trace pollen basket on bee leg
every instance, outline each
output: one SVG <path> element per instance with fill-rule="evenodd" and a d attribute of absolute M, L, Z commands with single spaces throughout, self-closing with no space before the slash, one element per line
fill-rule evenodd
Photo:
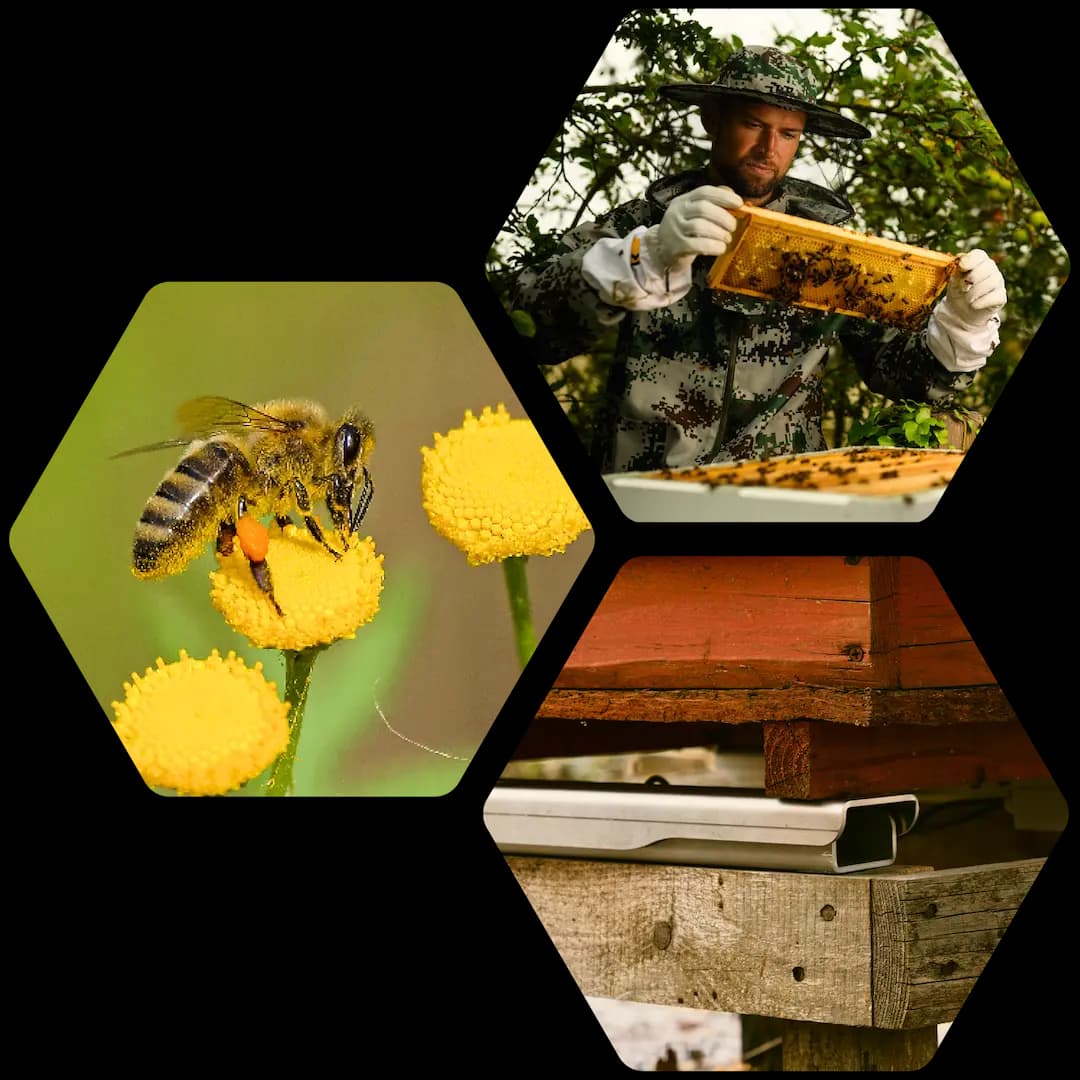
<path fill-rule="evenodd" d="M 251 561 L 260 563 L 265 560 L 269 546 L 269 530 L 257 519 L 248 515 L 244 515 L 237 520 L 235 527 L 237 539 L 246 557 Z"/>

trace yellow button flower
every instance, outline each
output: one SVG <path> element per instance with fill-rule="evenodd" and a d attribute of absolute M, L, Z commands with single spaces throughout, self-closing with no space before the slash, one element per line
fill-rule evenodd
<path fill-rule="evenodd" d="M 173 789 L 184 795 L 219 795 L 235 789 L 261 773 L 284 751 L 289 741 L 288 703 L 279 700 L 275 684 L 265 680 L 260 662 L 249 668 L 232 651 L 224 659 L 215 649 L 207 660 L 194 660 L 181 649 L 178 662 L 166 664 L 162 658 L 142 676 L 133 673 L 131 683 L 124 683 L 125 701 L 112 703 L 115 729 L 147 785 Z"/>
<path fill-rule="evenodd" d="M 494 411 L 486 406 L 478 418 L 466 409 L 462 427 L 434 436 L 434 447 L 421 447 L 423 460 L 421 482 L 424 508 L 434 529 L 462 550 L 472 566 L 518 556 L 549 555 L 562 551 L 590 525 L 530 420 L 512 419 L 501 403 Z"/>
<path fill-rule="evenodd" d="M 331 643 L 342 638 L 354 638 L 357 629 L 377 615 L 383 582 L 383 555 L 375 555 L 373 539 L 354 540 L 341 558 L 336 560 L 308 531 L 288 524 L 283 530 L 272 530 L 265 561 L 271 571 L 274 596 L 282 612 L 279 616 L 272 602 L 255 581 L 247 556 L 238 544 L 228 556 L 218 556 L 219 569 L 211 573 L 211 601 L 233 628 L 247 637 L 255 647 L 297 651 Z"/>

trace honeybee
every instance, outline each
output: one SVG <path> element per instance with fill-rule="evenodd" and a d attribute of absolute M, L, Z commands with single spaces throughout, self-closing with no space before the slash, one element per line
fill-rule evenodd
<path fill-rule="evenodd" d="M 374 446 L 374 427 L 366 415 L 354 406 L 335 422 L 321 405 L 304 399 L 281 399 L 250 406 L 225 397 L 203 396 L 181 404 L 177 414 L 183 437 L 125 451 L 115 457 L 178 446 L 186 447 L 178 463 L 168 472 L 147 502 L 135 529 L 132 554 L 133 575 L 144 580 L 180 573 L 213 540 L 219 553 L 230 554 L 236 541 L 248 559 L 254 579 L 280 615 L 265 554 L 266 531 L 259 519 L 271 515 L 284 527 L 298 511 L 311 535 L 338 559 L 343 555 L 370 505 L 374 489 L 367 463 Z M 314 510 L 317 503 L 324 503 L 337 534 L 340 550 L 328 540 Z"/>

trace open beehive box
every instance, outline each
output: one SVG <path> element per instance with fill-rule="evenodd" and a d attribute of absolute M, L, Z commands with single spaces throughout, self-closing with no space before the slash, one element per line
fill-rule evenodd
<path fill-rule="evenodd" d="M 738 222 L 732 246 L 714 262 L 708 277 L 709 286 L 808 308 L 872 319 L 912 331 L 921 328 L 945 286 L 957 257 L 760 208 L 744 207 L 732 211 Z"/>
<path fill-rule="evenodd" d="M 838 491 L 861 495 L 898 495 L 947 486 L 963 458 L 961 450 L 860 446 L 830 451 L 746 461 L 725 465 L 698 466 L 661 470 L 648 474 L 651 478 L 701 484 L 711 487 L 734 486 L 770 486 L 811 491 Z"/>

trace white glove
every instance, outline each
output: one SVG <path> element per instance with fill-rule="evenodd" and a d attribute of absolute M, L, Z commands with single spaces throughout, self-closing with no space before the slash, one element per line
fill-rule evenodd
<path fill-rule="evenodd" d="M 728 250 L 736 228 L 736 219 L 728 211 L 743 205 L 743 199 L 730 188 L 705 185 L 675 198 L 669 204 L 659 225 L 651 227 L 644 235 L 644 243 L 652 264 L 664 272 L 676 274 L 688 271 L 694 259 L 700 255 L 720 256 Z"/>
<path fill-rule="evenodd" d="M 947 370 L 958 372 L 972 371 L 982 367 L 999 342 L 1000 312 L 1007 298 L 1004 278 L 994 261 L 982 249 L 975 249 L 961 256 L 947 288 L 945 296 L 932 312 L 927 324 L 927 345 Z"/>
<path fill-rule="evenodd" d="M 671 305 L 687 294 L 692 286 L 692 263 L 698 255 L 722 255 L 730 245 L 737 221 L 728 209 L 742 206 L 743 199 L 729 188 L 703 186 L 671 200 L 660 223 L 649 228 L 640 225 L 623 238 L 603 237 L 591 246 L 583 258 L 582 275 L 606 304 L 623 309 L 642 311 Z M 623 315 L 598 311 L 597 316 L 604 324 L 616 321 Z"/>

